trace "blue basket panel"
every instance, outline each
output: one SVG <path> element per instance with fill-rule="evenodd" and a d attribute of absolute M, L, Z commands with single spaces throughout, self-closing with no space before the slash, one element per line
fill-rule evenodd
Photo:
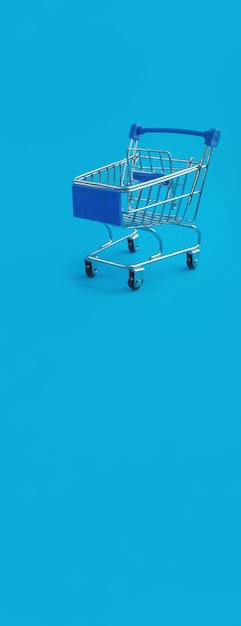
<path fill-rule="evenodd" d="M 79 184 L 72 184 L 73 202 L 73 211 L 75 217 L 91 220 L 118 226 L 122 226 L 121 194 L 121 192 L 117 190 L 103 188 Z"/>
<path fill-rule="evenodd" d="M 144 182 L 165 176 L 165 174 L 160 172 L 153 172 L 137 171 L 133 171 L 133 179 L 142 182 Z M 162 183 L 167 185 L 169 181 Z"/>

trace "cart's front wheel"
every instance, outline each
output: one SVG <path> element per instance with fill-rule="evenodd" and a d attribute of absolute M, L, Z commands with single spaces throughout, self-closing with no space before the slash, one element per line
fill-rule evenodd
<path fill-rule="evenodd" d="M 85 259 L 85 267 L 86 275 L 89 277 L 94 277 L 97 271 L 98 270 L 94 267 L 92 262 L 87 259 Z"/>
<path fill-rule="evenodd" d="M 142 286 L 143 282 L 143 278 L 138 277 L 138 272 L 133 271 L 135 270 L 130 270 L 129 274 L 128 285 L 132 290 L 137 290 Z"/>
<path fill-rule="evenodd" d="M 187 267 L 190 269 L 194 269 L 197 267 L 199 259 L 199 254 L 197 253 L 187 252 L 187 256 L 186 259 L 187 263 Z"/>
<path fill-rule="evenodd" d="M 138 240 L 138 235 L 134 235 L 133 237 L 128 237 L 128 248 L 131 253 L 135 253 L 138 248 L 137 242 Z"/>

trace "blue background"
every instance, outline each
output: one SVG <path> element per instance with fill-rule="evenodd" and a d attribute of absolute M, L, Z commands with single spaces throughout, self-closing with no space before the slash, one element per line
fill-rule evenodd
<path fill-rule="evenodd" d="M 1 10 L 1 222 L 0 247 L 1 269 L 1 558 L 0 614 L 2 626 L 103 626 L 165 624 L 237 626 L 241 624 L 240 583 L 240 305 L 240 212 L 238 158 L 240 139 L 240 97 L 238 91 L 240 40 L 236 4 L 177 2 L 85 2 L 44 0 L 40 3 L 13 2 Z M 219 126 L 223 136 L 211 164 L 198 216 L 204 239 L 198 271 L 187 271 L 182 257 L 147 268 L 143 288 L 135 293 L 127 288 L 125 272 L 102 266 L 93 282 L 84 276 L 83 257 L 102 241 L 102 226 L 72 218 L 71 183 L 75 175 L 125 156 L 130 124 L 136 122 L 148 126 L 175 126 L 202 129 Z M 182 156 L 176 137 L 176 156 Z"/>

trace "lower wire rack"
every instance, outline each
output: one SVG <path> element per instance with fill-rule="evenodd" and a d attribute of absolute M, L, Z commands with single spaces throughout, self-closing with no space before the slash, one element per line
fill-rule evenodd
<path fill-rule="evenodd" d="M 93 278 L 97 274 L 97 264 L 104 264 L 125 269 L 129 272 L 128 286 L 133 290 L 137 290 L 142 286 L 145 267 L 149 264 L 179 255 L 185 254 L 186 258 L 186 264 L 189 269 L 195 269 L 198 264 L 199 258 L 201 237 L 200 232 L 196 226 L 188 224 L 179 224 L 179 227 L 185 227 L 195 232 L 198 242 L 194 245 L 163 254 L 162 240 L 158 232 L 153 226 L 153 218 L 151 222 L 147 221 L 139 225 L 139 229 L 135 229 L 118 239 L 113 239 L 111 230 L 109 226 L 105 225 L 109 234 L 109 240 L 98 249 L 89 254 L 85 259 L 85 270 L 86 274 L 89 278 Z M 113 247 L 126 241 L 130 253 L 135 253 L 139 247 L 139 232 L 148 231 L 158 241 L 159 251 L 140 262 L 134 263 L 124 263 L 101 257 L 103 253 Z M 125 230 L 129 231 L 133 224 L 128 225 Z M 146 212 L 144 218 L 148 221 L 148 216 Z M 169 219 L 167 224 L 171 225 Z M 163 214 L 161 217 L 164 218 Z"/>

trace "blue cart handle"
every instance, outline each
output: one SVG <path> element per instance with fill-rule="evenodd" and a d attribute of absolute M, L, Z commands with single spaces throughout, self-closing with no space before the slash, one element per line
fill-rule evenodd
<path fill-rule="evenodd" d="M 130 139 L 134 139 L 135 141 L 139 140 L 140 136 L 145 133 L 165 133 L 184 134 L 203 137 L 207 146 L 213 147 L 217 147 L 220 139 L 220 133 L 219 129 L 211 129 L 207 131 L 200 131 L 183 129 L 167 128 L 145 128 L 138 124 L 133 124 L 131 127 L 129 137 Z"/>

